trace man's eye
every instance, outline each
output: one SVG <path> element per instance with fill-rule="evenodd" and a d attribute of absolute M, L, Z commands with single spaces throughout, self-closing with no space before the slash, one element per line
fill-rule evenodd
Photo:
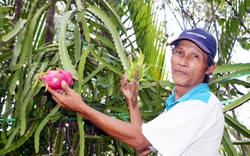
<path fill-rule="evenodd" d="M 192 57 L 195 58 L 199 58 L 199 55 L 193 54 Z"/>
<path fill-rule="evenodd" d="M 198 58 L 199 56 L 194 54 L 193 56 L 194 58 Z"/>
<path fill-rule="evenodd" d="M 178 50 L 174 51 L 174 54 L 182 54 L 182 52 Z"/>

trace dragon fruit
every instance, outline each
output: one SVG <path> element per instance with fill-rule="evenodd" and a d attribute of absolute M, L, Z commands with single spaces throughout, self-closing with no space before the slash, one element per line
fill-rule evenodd
<path fill-rule="evenodd" d="M 43 81 L 43 85 L 47 87 L 49 87 L 57 91 L 60 90 L 62 90 L 61 83 L 64 80 L 68 85 L 72 85 L 73 83 L 73 78 L 72 74 L 68 71 L 60 69 L 56 69 L 58 70 L 52 70 L 45 73 L 40 74 L 37 78 Z"/>

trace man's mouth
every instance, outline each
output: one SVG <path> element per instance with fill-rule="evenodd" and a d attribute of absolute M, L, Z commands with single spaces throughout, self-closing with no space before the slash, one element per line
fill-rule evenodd
<path fill-rule="evenodd" d="M 178 69 L 175 69 L 174 72 L 179 75 L 186 76 L 188 76 L 188 73 Z"/>

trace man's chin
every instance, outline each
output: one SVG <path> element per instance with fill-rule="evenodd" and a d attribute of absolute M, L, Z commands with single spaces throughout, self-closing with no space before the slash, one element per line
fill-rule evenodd
<path fill-rule="evenodd" d="M 189 86 L 187 85 L 191 82 L 189 82 L 185 79 L 186 80 L 182 79 L 180 80 L 176 79 L 178 80 L 174 80 L 175 85 L 178 86 L 184 86 L 182 87 Z"/>

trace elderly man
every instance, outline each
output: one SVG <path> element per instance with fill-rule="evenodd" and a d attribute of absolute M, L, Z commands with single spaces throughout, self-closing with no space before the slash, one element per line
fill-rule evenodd
<path fill-rule="evenodd" d="M 172 75 L 175 87 L 171 96 L 166 99 L 166 108 L 163 113 L 148 123 L 143 123 L 140 115 L 139 106 L 132 103 L 132 94 L 130 90 L 132 86 L 128 81 L 125 74 L 121 80 L 121 90 L 125 96 L 130 109 L 130 123 L 119 120 L 106 115 L 88 106 L 76 92 L 68 87 L 66 83 L 62 82 L 63 91 L 58 93 L 50 88 L 48 89 L 57 103 L 63 107 L 77 112 L 89 120 L 93 122 L 100 128 L 110 135 L 120 140 L 136 149 L 137 153 L 142 156 L 150 154 L 152 151 L 164 156 L 218 156 L 220 144 L 224 128 L 224 118 L 220 102 L 213 93 L 210 93 L 208 83 L 210 74 L 212 73 L 216 66 L 213 60 L 216 54 L 216 41 L 214 37 L 201 29 L 197 28 L 183 31 L 177 39 L 169 44 L 174 46 L 171 59 L 172 71 Z"/>

